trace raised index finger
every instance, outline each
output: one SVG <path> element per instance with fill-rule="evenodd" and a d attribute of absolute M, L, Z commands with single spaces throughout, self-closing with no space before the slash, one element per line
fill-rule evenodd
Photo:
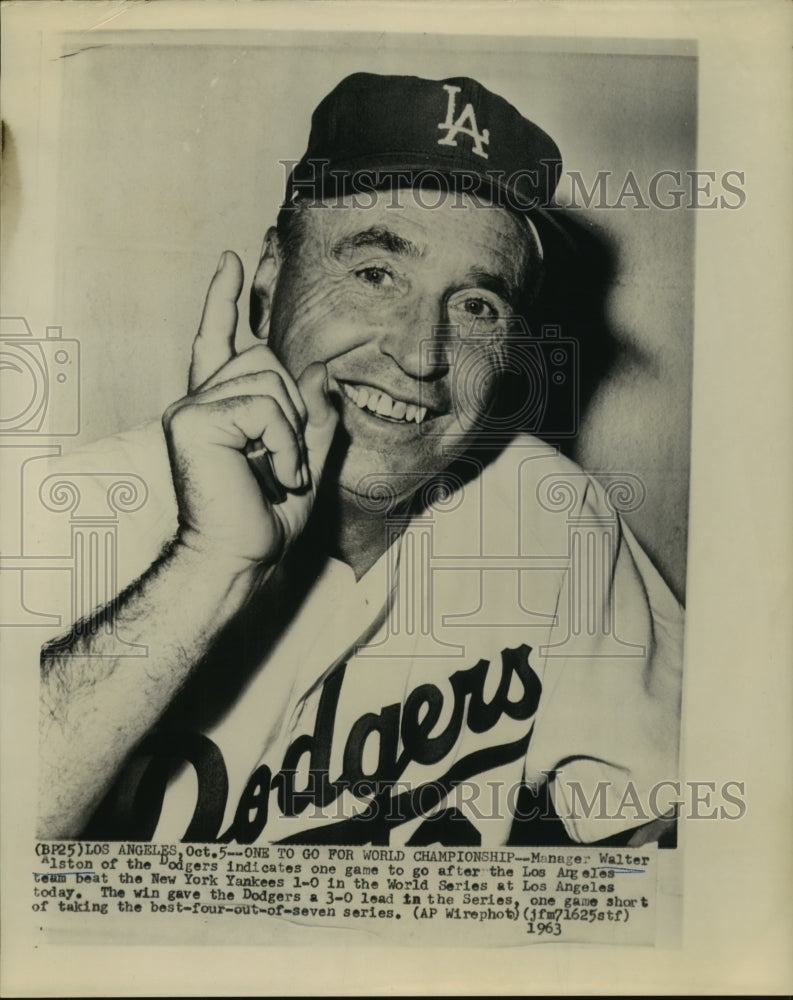
<path fill-rule="evenodd" d="M 230 251 L 225 251 L 221 256 L 218 268 L 209 285 L 201 320 L 193 345 L 188 387 L 191 392 L 200 386 L 234 356 L 234 341 L 238 318 L 237 302 L 243 285 L 243 267 L 237 255 Z"/>

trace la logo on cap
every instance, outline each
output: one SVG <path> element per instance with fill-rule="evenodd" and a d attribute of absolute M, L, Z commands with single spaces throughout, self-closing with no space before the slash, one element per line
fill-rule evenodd
<path fill-rule="evenodd" d="M 462 88 L 444 83 L 443 87 L 447 91 L 448 99 L 446 121 L 438 123 L 438 128 L 447 130 L 445 137 L 437 141 L 439 145 L 457 146 L 456 137 L 459 132 L 465 134 L 473 138 L 473 152 L 485 159 L 489 157 L 483 146 L 489 143 L 489 129 L 479 131 L 472 103 L 468 103 L 455 121 L 457 95 Z"/>

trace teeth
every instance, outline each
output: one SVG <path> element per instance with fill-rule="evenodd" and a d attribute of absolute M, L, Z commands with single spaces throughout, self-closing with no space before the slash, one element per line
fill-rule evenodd
<path fill-rule="evenodd" d="M 340 384 L 345 395 L 359 407 L 381 416 L 389 417 L 394 420 L 420 423 L 425 419 L 427 412 L 427 407 L 408 404 L 402 401 L 397 401 L 384 392 L 364 386 L 342 382 Z"/>

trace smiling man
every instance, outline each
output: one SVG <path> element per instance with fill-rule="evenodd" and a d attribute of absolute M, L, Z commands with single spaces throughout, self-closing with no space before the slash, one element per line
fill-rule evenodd
<path fill-rule="evenodd" d="M 433 193 L 430 210 L 404 190 L 376 192 L 364 210 L 347 197 L 334 204 L 302 208 L 300 247 L 284 268 L 276 229 L 269 232 L 253 288 L 263 304 L 272 301 L 272 315 L 257 329 L 287 372 L 300 373 L 318 359 L 325 363 L 342 418 L 344 446 L 335 482 L 348 561 L 360 576 L 381 553 L 384 535 L 379 517 L 372 523 L 356 494 L 365 477 L 382 472 L 397 500 L 408 501 L 429 476 L 442 470 L 476 438 L 483 417 L 493 404 L 511 324 L 523 292 L 524 275 L 539 267 L 538 245 L 532 231 L 503 209 L 485 209 L 466 194 Z M 467 356 L 475 354 L 480 368 L 475 392 L 462 396 L 453 375 L 451 336 L 457 340 L 454 364 L 465 369 Z M 477 336 L 466 341 L 475 320 Z M 261 317 L 269 316 L 267 307 L 260 305 Z"/>
<path fill-rule="evenodd" d="M 268 230 L 251 289 L 251 328 L 262 344 L 234 353 L 242 263 L 227 250 L 211 283 L 193 350 L 188 393 L 162 419 L 171 478 L 164 484 L 147 474 L 160 513 L 144 546 L 163 546 L 150 566 L 125 591 L 42 653 L 42 835 L 164 840 L 403 844 L 499 844 L 525 841 L 530 820 L 559 814 L 538 837 L 595 841 L 641 826 L 663 814 L 656 785 L 675 777 L 682 626 L 680 609 L 616 513 L 607 493 L 558 453 L 504 419 L 503 382 L 526 335 L 522 313 L 539 285 L 544 253 L 540 207 L 552 192 L 560 157 L 552 139 L 503 100 L 470 79 L 436 81 L 358 74 L 343 81 L 315 110 L 307 153 L 292 171 L 277 226 Z M 148 650 L 145 657 L 118 656 L 117 635 Z M 573 500 L 560 506 L 559 490 L 573 485 Z"/>

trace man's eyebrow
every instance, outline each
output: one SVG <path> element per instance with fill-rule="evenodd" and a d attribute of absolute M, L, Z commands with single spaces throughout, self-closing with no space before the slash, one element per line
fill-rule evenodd
<path fill-rule="evenodd" d="M 416 244 L 383 227 L 371 227 L 368 229 L 345 236 L 335 242 L 331 248 L 331 255 L 337 259 L 345 254 L 355 250 L 373 247 L 395 255 L 411 257 L 422 257 L 422 251 Z"/>
<path fill-rule="evenodd" d="M 478 286 L 498 296 L 508 303 L 513 304 L 518 295 L 519 289 L 518 283 L 507 279 L 500 275 L 484 271 L 475 270 L 469 273 L 468 279 L 471 284 Z"/>

